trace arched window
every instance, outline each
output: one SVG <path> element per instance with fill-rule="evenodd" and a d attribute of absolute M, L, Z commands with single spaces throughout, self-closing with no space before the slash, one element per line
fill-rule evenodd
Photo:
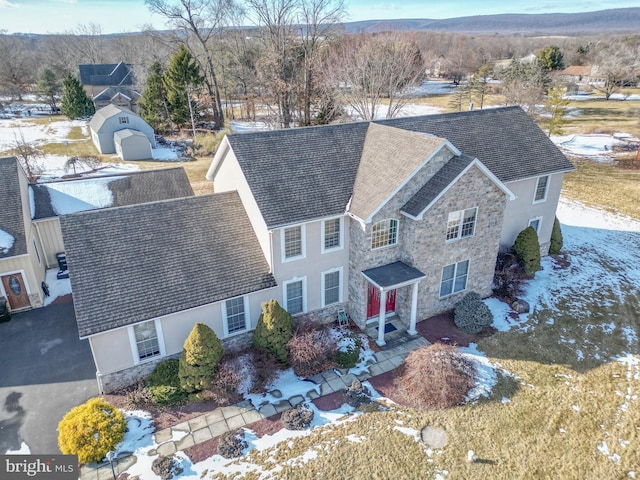
<path fill-rule="evenodd" d="M 380 248 L 397 244 L 398 234 L 398 220 L 392 219 L 386 219 L 388 220 L 383 220 L 373 225 L 372 232 L 372 244 L 371 242 L 372 249 Z"/>

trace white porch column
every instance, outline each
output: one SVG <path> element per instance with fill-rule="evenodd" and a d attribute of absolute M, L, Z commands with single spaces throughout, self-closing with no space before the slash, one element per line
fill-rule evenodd
<path fill-rule="evenodd" d="M 409 328 L 407 332 L 410 335 L 417 335 L 416 325 L 417 317 L 418 286 L 420 284 L 417 282 L 413 284 L 412 295 L 411 311 L 410 320 L 410 324 Z"/>
<path fill-rule="evenodd" d="M 378 346 L 384 346 L 386 343 L 384 339 L 385 330 L 386 312 L 386 292 L 384 289 L 380 289 L 380 304 L 378 334 L 378 338 L 376 342 Z"/>

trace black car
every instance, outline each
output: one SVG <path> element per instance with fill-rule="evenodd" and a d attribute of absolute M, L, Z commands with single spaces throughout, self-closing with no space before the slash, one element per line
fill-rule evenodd
<path fill-rule="evenodd" d="M 7 303 L 6 299 L 2 297 L 0 297 L 0 323 L 9 321 L 11 317 Z"/>

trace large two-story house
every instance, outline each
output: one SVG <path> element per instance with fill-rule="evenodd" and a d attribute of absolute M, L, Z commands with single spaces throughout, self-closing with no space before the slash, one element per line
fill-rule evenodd
<path fill-rule="evenodd" d="M 80 335 L 89 339 L 93 350 L 101 389 L 108 392 L 149 372 L 160 359 L 180 353 L 184 340 L 196 321 L 210 325 L 227 346 L 247 341 L 260 315 L 260 303 L 275 297 L 293 316 L 310 313 L 332 320 L 340 307 L 362 328 L 374 321 L 378 326 L 377 343 L 384 345 L 384 325 L 389 314 L 400 320 L 409 335 L 416 334 L 416 322 L 452 308 L 469 290 L 489 296 L 498 249 L 510 247 L 520 231 L 531 225 L 538 232 L 542 253 L 546 255 L 564 174 L 574 167 L 520 108 L 511 107 L 480 111 L 265 132 L 227 135 L 217 152 L 206 177 L 213 181 L 215 194 L 64 216 L 62 222 Z"/>

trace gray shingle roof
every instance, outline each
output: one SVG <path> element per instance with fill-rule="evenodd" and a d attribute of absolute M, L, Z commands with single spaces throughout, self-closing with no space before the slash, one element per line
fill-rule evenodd
<path fill-rule="evenodd" d="M 117 64 L 85 64 L 79 65 L 80 82 L 84 85 L 92 85 L 96 86 L 103 85 L 133 85 L 133 77 L 131 73 L 131 65 L 121 62 Z"/>
<path fill-rule="evenodd" d="M 347 124 L 228 135 L 228 140 L 237 157 L 268 227 L 273 227 L 343 213 L 351 196 L 368 124 L 364 123 Z"/>
<path fill-rule="evenodd" d="M 230 134 L 227 139 L 236 155 L 258 205 L 269 228 L 343 213 L 352 193 L 369 122 L 356 123 L 264 132 Z M 519 106 L 501 108 L 446 114 L 403 118 L 374 122 L 379 124 L 422 133 L 428 133 L 448 140 L 462 152 L 477 158 L 503 182 L 507 182 L 574 168 L 559 150 Z"/>
<path fill-rule="evenodd" d="M 377 286 L 385 288 L 413 281 L 418 279 L 425 278 L 425 274 L 419 270 L 413 267 L 407 265 L 400 261 L 363 271 L 362 274 L 372 281 Z"/>
<path fill-rule="evenodd" d="M 82 337 L 259 290 L 276 285 L 237 192 L 215 194 L 79 213 L 60 217 L 71 281 L 79 333 Z"/>
<path fill-rule="evenodd" d="M 23 207 L 21 197 L 19 178 L 19 171 L 20 167 L 16 157 L 2 157 L 0 160 L 0 229 L 12 236 L 14 239 L 14 245 L 5 253 L 0 249 L 0 258 L 4 258 L 27 253 L 23 213 Z"/>
<path fill-rule="evenodd" d="M 353 188 L 353 195 L 349 210 L 353 214 L 360 218 L 365 220 L 403 184 L 414 171 L 435 151 L 444 144 L 445 140 L 434 136 L 408 131 L 371 123 L 368 129 L 358 170 Z"/>
<path fill-rule="evenodd" d="M 98 132 L 102 127 L 107 120 L 122 113 L 126 113 L 134 116 L 138 116 L 129 109 L 125 107 L 119 106 L 113 104 L 109 104 L 97 110 L 89 122 L 89 126 L 94 132 Z"/>
<path fill-rule="evenodd" d="M 122 94 L 130 99 L 134 100 L 138 100 L 141 96 L 141 94 L 132 88 L 124 87 L 109 87 L 102 91 L 93 98 L 94 101 L 110 101 L 118 94 Z"/>
<path fill-rule="evenodd" d="M 450 185 L 453 181 L 475 158 L 465 154 L 453 157 L 434 174 L 427 182 L 401 209 L 403 211 L 415 217 L 416 217 L 446 188 Z"/>
<path fill-rule="evenodd" d="M 117 207 L 184 197 L 193 196 L 193 191 L 183 167 L 176 167 L 167 169 L 132 172 L 123 174 L 96 176 L 42 183 L 32 186 L 35 206 L 35 219 L 47 218 L 58 215 L 52 204 L 48 186 L 63 183 L 68 184 L 72 183 L 77 184 L 89 183 L 97 179 L 114 178 L 105 186 L 112 192 L 113 202 L 110 206 Z"/>
<path fill-rule="evenodd" d="M 430 133 L 447 139 L 462 152 L 477 158 L 504 183 L 512 181 L 575 168 L 536 124 L 521 108 L 516 106 L 439 115 L 401 118 L 378 122 L 399 128 L 420 132 Z"/>

